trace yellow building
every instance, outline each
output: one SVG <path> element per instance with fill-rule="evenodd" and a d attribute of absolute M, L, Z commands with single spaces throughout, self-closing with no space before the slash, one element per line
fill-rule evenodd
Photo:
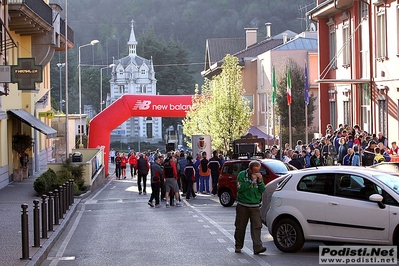
<path fill-rule="evenodd" d="M 26 151 L 29 157 L 28 170 L 30 174 L 35 173 L 47 167 L 47 162 L 52 161 L 52 138 L 57 137 L 57 131 L 49 126 L 51 117 L 50 84 L 50 61 L 56 51 L 64 51 L 73 47 L 73 32 L 61 17 L 61 7 L 55 4 L 49 4 L 48 0 L 27 1 L 19 0 L 1 1 L 0 63 L 0 189 L 16 178 L 17 169 L 21 168 L 20 154 L 12 149 L 13 136 L 22 134 L 31 136 L 34 142 L 32 149 Z"/>

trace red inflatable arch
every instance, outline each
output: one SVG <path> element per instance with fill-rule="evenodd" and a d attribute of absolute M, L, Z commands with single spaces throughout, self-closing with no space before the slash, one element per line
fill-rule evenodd
<path fill-rule="evenodd" d="M 133 116 L 138 117 L 186 117 L 186 111 L 190 109 L 192 104 L 192 95 L 135 95 L 124 95 L 93 118 L 90 122 L 88 137 L 88 148 L 104 147 L 104 161 L 105 173 L 108 174 L 108 157 L 110 146 L 110 132 L 128 119 Z"/>

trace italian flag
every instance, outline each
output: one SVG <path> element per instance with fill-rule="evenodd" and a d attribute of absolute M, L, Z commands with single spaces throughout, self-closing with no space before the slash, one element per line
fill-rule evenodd
<path fill-rule="evenodd" d="M 292 97 L 291 90 L 292 87 L 290 73 L 290 69 L 288 65 L 287 78 L 287 104 L 290 105 L 291 105 L 292 101 Z"/>

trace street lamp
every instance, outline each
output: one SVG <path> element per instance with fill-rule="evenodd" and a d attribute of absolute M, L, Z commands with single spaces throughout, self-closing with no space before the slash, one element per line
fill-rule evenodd
<path fill-rule="evenodd" d="M 81 100 L 82 97 L 81 92 L 81 48 L 88 46 L 97 44 L 100 41 L 96 40 L 93 40 L 89 43 L 78 47 L 78 67 L 79 91 L 79 119 L 80 117 L 79 131 L 80 139 L 79 148 L 83 148 L 82 137 L 82 119 Z"/>
<path fill-rule="evenodd" d="M 102 95 L 103 93 L 102 82 L 103 84 L 102 79 L 102 70 L 104 69 L 111 68 L 117 65 L 113 64 L 110 64 L 109 66 L 104 67 L 100 69 L 100 109 L 102 112 L 103 108 L 104 107 L 102 107 L 104 103 L 103 100 Z"/>
<path fill-rule="evenodd" d="M 60 101 L 59 100 L 60 105 L 59 105 L 61 113 L 62 111 L 62 106 L 63 102 L 62 97 L 62 71 L 61 71 L 64 66 L 65 68 L 65 63 L 57 63 L 57 67 L 59 68 L 60 76 L 60 83 L 59 81 L 60 85 L 59 84 L 60 88 L 60 92 L 59 95 L 60 95 L 59 99 Z"/>

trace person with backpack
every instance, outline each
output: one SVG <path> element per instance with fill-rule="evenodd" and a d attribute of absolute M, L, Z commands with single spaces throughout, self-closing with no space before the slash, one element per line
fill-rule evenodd
<path fill-rule="evenodd" d="M 193 185 L 195 181 L 195 170 L 192 156 L 187 156 L 187 164 L 185 168 L 184 169 L 184 174 L 187 186 L 186 196 L 186 200 L 190 200 L 191 196 L 195 199 L 196 195 L 193 189 Z"/>
<path fill-rule="evenodd" d="M 209 167 L 212 179 L 212 196 L 216 196 L 217 192 L 217 187 L 219 179 L 219 176 L 222 165 L 222 163 L 218 155 L 218 151 L 214 150 L 216 151 L 213 151 L 213 157 L 209 160 L 208 165 L 208 169 Z"/>
<path fill-rule="evenodd" d="M 157 156 L 154 158 L 154 162 L 150 163 L 152 165 L 150 166 L 151 172 L 151 187 L 152 191 L 148 204 L 149 206 L 154 207 L 153 202 L 154 198 L 155 200 L 155 207 L 158 208 L 160 207 L 160 186 L 163 173 L 163 171 L 160 165 L 160 158 L 161 157 Z"/>
<path fill-rule="evenodd" d="M 177 184 L 178 175 L 176 167 L 176 163 L 173 162 L 172 155 L 169 151 L 167 157 L 164 161 L 163 166 L 163 173 L 165 185 L 165 189 L 166 189 L 165 193 L 166 207 L 170 207 L 169 201 L 168 201 L 170 192 L 174 192 L 175 197 L 176 201 L 176 206 L 179 207 L 181 206 L 181 202 L 180 200 L 178 182 Z M 173 197 L 173 195 L 170 196 Z"/>
<path fill-rule="evenodd" d="M 205 151 L 201 153 L 202 158 L 199 165 L 200 185 L 200 190 L 202 193 L 203 194 L 210 194 L 209 184 L 210 174 L 210 169 L 208 168 L 208 164 L 209 162 L 207 158 L 207 154 Z"/>
<path fill-rule="evenodd" d="M 185 176 L 184 171 L 187 164 L 187 160 L 185 156 L 184 152 L 181 151 L 177 163 L 178 179 L 178 183 L 179 187 L 183 194 L 182 195 L 183 197 L 186 196 L 187 189 L 187 185 Z"/>

